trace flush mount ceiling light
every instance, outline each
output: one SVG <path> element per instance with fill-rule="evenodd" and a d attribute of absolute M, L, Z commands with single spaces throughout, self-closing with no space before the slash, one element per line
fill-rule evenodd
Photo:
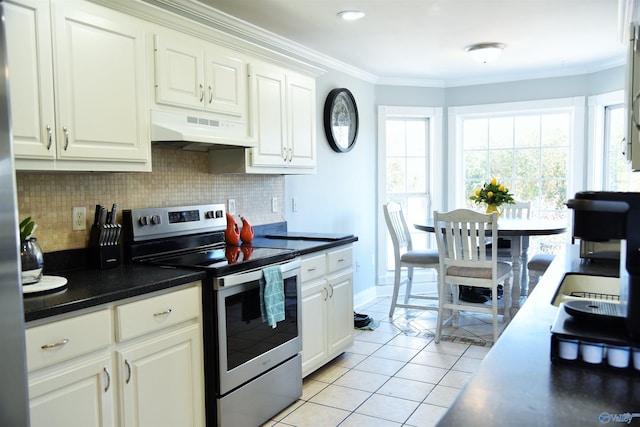
<path fill-rule="evenodd" d="M 479 43 L 467 47 L 465 50 L 467 52 L 471 55 L 473 59 L 481 63 L 487 63 L 497 58 L 501 54 L 503 49 L 504 49 L 505 45 L 501 43 Z"/>
<path fill-rule="evenodd" d="M 346 10 L 337 13 L 337 16 L 346 21 L 353 21 L 361 19 L 365 16 L 365 13 L 361 11 L 357 10 Z"/>

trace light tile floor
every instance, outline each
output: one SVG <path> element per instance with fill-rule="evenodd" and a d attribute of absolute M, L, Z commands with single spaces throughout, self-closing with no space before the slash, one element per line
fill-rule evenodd
<path fill-rule="evenodd" d="M 436 311 L 396 309 L 392 321 L 388 316 L 391 298 L 379 298 L 369 304 L 356 308 L 357 312 L 367 314 L 378 322 L 376 330 L 356 330 L 354 346 L 322 368 L 305 378 L 303 386 L 303 396 L 263 426 L 333 427 L 378 426 L 410 426 L 429 427 L 437 423 L 480 364 L 490 348 L 492 336 L 491 316 L 487 315 L 461 315 L 459 326 L 455 331 L 450 327 L 443 329 L 443 337 L 439 345 L 434 342 L 437 315 Z M 462 337 L 455 338 L 448 335 L 454 333 Z"/>

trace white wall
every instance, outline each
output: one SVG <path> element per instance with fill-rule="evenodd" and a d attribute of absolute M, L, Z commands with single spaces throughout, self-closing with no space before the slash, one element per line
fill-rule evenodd
<path fill-rule="evenodd" d="M 375 251 L 376 177 L 376 121 L 373 85 L 338 72 L 329 72 L 317 78 L 316 88 L 317 104 L 317 174 L 308 176 L 285 176 L 286 219 L 290 231 L 306 231 L 355 234 L 360 240 L 354 244 L 354 291 L 356 295 L 372 291 L 375 284 L 375 267 L 373 263 Z M 323 119 L 324 102 L 329 92 L 333 89 L 343 87 L 349 89 L 353 94 L 359 110 L 359 131 L 356 143 L 353 149 L 346 153 L 336 153 L 330 147 L 324 134 Z M 297 212 L 292 211 L 292 197 L 297 200 Z"/>

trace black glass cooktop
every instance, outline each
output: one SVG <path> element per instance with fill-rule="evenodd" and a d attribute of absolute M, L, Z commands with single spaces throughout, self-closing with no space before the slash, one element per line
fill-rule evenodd
<path fill-rule="evenodd" d="M 215 276 L 219 276 L 262 267 L 292 259 L 297 256 L 297 252 L 289 249 L 256 247 L 248 245 L 240 246 L 227 246 L 220 248 L 215 248 L 169 256 L 148 259 L 144 262 L 170 267 L 175 267 L 203 269 Z"/>

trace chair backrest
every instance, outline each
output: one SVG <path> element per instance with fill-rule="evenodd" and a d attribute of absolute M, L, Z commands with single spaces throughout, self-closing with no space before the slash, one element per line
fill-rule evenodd
<path fill-rule="evenodd" d="M 446 275 L 448 267 L 492 268 L 491 278 L 497 278 L 497 245 L 493 245 L 490 254 L 486 249 L 488 243 L 497 240 L 498 234 L 497 225 L 498 213 L 486 214 L 466 209 L 460 209 L 444 213 L 434 212 L 434 225 L 440 258 L 441 267 Z"/>
<path fill-rule="evenodd" d="M 396 202 L 389 202 L 383 207 L 386 224 L 394 247 L 394 254 L 397 260 L 399 260 L 400 253 L 406 250 L 412 250 L 412 245 L 411 236 L 403 214 L 401 205 Z"/>
<path fill-rule="evenodd" d="M 501 215 L 503 218 L 518 219 L 530 219 L 531 215 L 531 202 L 516 201 L 516 204 L 510 204 L 504 205 L 504 209 Z"/>

